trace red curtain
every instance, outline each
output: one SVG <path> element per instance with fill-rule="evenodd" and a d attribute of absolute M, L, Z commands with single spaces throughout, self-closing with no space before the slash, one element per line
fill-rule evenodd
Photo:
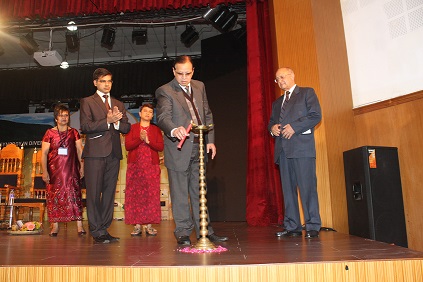
<path fill-rule="evenodd" d="M 246 218 L 249 225 L 256 226 L 264 226 L 276 223 L 281 223 L 283 219 L 282 204 L 282 194 L 279 173 L 277 168 L 273 161 L 273 150 L 274 142 L 266 128 L 270 118 L 271 104 L 274 99 L 274 72 L 270 31 L 268 0 L 256 1 L 247 1 L 247 34 L 248 78 L 248 149 L 246 214 Z"/>
<path fill-rule="evenodd" d="M 0 0 L 0 13 L 3 14 L 3 20 L 9 18 L 47 18 L 67 16 L 74 16 L 84 14 L 112 14 L 120 12 L 130 12 L 165 9 L 173 9 L 197 7 L 201 7 L 209 5 L 212 7 L 222 3 L 226 4 L 233 3 L 244 2 L 244 0 L 14 0 Z"/>

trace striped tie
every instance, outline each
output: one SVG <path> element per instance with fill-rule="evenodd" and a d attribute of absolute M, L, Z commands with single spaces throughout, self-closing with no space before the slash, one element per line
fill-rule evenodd
<path fill-rule="evenodd" d="M 287 91 L 285 93 L 285 101 L 284 101 L 282 106 L 281 109 L 279 121 L 283 120 L 285 110 L 290 98 L 290 93 L 291 92 Z"/>
<path fill-rule="evenodd" d="M 108 95 L 103 95 L 103 97 L 105 100 L 105 105 L 107 110 L 110 110 L 111 108 L 108 102 Z"/>
<path fill-rule="evenodd" d="M 191 107 L 190 108 L 191 115 L 195 124 L 201 125 L 202 124 L 201 119 L 195 104 L 194 101 L 193 96 L 191 95 L 189 86 L 187 86 L 184 88 L 186 91 L 187 92 L 183 92 L 185 97 L 190 103 Z M 191 113 L 191 109 L 192 107 L 192 111 Z"/>

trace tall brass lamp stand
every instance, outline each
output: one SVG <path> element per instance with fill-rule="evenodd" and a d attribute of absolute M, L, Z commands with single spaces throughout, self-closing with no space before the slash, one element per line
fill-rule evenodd
<path fill-rule="evenodd" d="M 192 127 L 193 131 L 198 132 L 199 136 L 199 157 L 200 161 L 199 168 L 199 174 L 200 196 L 199 202 L 200 206 L 200 238 L 197 242 L 193 247 L 199 250 L 212 250 L 217 248 L 207 237 L 208 233 L 208 214 L 206 194 L 207 194 L 206 185 L 205 165 L 204 158 L 204 132 L 208 131 L 213 125 L 197 125 L 192 122 Z"/>

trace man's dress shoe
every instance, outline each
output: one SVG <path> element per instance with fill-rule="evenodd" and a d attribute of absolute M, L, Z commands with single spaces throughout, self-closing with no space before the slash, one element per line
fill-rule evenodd
<path fill-rule="evenodd" d="M 179 236 L 177 239 L 177 243 L 180 245 L 191 245 L 191 240 L 190 242 L 189 236 Z"/>
<path fill-rule="evenodd" d="M 277 232 L 274 234 L 278 237 L 297 237 L 302 235 L 302 232 L 300 231 L 294 231 L 284 230 L 282 231 Z"/>
<path fill-rule="evenodd" d="M 207 238 L 212 242 L 224 242 L 228 240 L 228 237 L 224 236 L 219 236 L 213 233 L 214 234 L 208 235 L 207 234 Z"/>
<path fill-rule="evenodd" d="M 105 235 L 107 239 L 111 242 L 115 242 L 119 241 L 120 238 L 119 237 L 115 237 L 109 234 L 107 234 Z"/>
<path fill-rule="evenodd" d="M 319 231 L 313 230 L 309 230 L 311 231 L 306 231 L 305 237 L 306 239 L 317 238 L 319 237 Z"/>
<path fill-rule="evenodd" d="M 101 235 L 97 237 L 93 237 L 95 243 L 102 243 L 107 244 L 105 243 L 110 243 L 110 241 L 106 235 Z"/>

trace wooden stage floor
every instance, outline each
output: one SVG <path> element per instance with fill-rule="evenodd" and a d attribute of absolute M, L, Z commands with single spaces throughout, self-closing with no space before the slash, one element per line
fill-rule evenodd
<path fill-rule="evenodd" d="M 68 223 L 66 230 L 61 223 L 58 237 L 49 237 L 48 222 L 42 235 L 11 235 L 4 231 L 0 231 L 0 281 L 88 281 L 87 277 L 93 276 L 89 281 L 197 281 L 198 277 L 201 281 L 279 281 L 273 278 L 295 279 L 290 281 L 361 281 L 408 281 L 422 281 L 423 253 L 413 250 L 331 231 L 321 231 L 319 239 L 291 238 L 278 238 L 273 234 L 280 229 L 276 227 L 250 227 L 244 222 L 217 222 L 212 224 L 217 235 L 229 236 L 229 241 L 217 244 L 228 249 L 228 252 L 199 254 L 181 253 L 173 235 L 174 221 L 163 221 L 157 227 L 159 236 L 130 237 L 133 226 L 125 225 L 123 221 L 114 221 L 109 231 L 112 235 L 121 237 L 120 242 L 107 244 L 94 244 L 90 235 L 82 237 L 77 236 L 75 223 Z M 114 280 L 121 274 L 127 279 Z M 195 237 L 191 236 L 191 241 L 195 243 Z M 36 280 L 41 275 L 44 280 Z M 73 280 L 66 280 L 69 275 Z M 203 271 L 206 276 L 201 279 Z"/>

